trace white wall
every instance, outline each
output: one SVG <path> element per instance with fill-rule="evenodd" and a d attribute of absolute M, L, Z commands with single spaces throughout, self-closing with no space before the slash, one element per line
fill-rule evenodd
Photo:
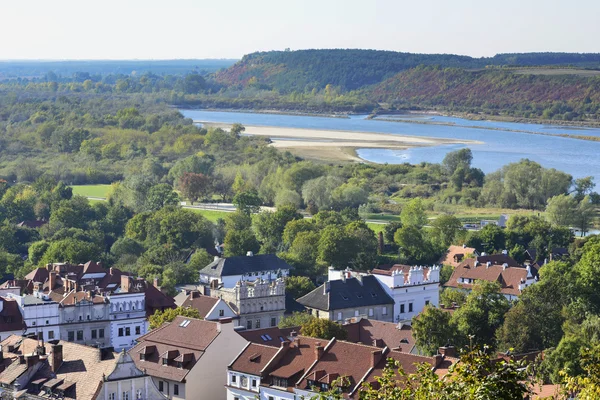
<path fill-rule="evenodd" d="M 421 312 L 425 306 L 428 300 L 430 305 L 439 306 L 439 282 L 424 282 L 420 284 L 397 286 L 393 286 L 395 281 L 393 276 L 374 274 L 374 275 L 382 285 L 386 291 L 394 300 L 394 311 L 393 322 L 410 319 Z M 409 311 L 411 303 L 412 305 L 412 312 Z M 404 312 L 401 311 L 404 304 Z"/>
<path fill-rule="evenodd" d="M 219 298 L 219 300 L 206 316 L 205 320 L 217 320 L 220 318 L 233 318 L 238 315 L 228 306 L 226 302 Z M 222 311 L 222 316 L 220 311 Z"/>
<path fill-rule="evenodd" d="M 259 400 L 270 400 L 270 396 L 275 400 L 295 400 L 296 398 L 295 394 L 286 391 L 271 387 L 261 387 L 260 395 Z M 311 398 L 308 395 L 307 399 Z M 300 397 L 297 398 L 300 399 Z"/>

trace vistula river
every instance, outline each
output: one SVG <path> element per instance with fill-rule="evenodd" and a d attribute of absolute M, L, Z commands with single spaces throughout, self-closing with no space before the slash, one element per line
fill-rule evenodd
<path fill-rule="evenodd" d="M 593 136 L 600 136 L 600 129 L 533 124 L 487 121 L 474 121 L 451 117 L 423 115 L 404 118 L 405 122 L 394 122 L 378 120 L 369 120 L 363 115 L 354 115 L 349 118 L 336 118 L 254 113 L 189 110 L 182 110 L 182 115 L 199 121 L 243 124 L 293 128 L 322 129 L 380 133 L 471 140 L 483 142 L 483 144 L 462 145 L 458 144 L 413 148 L 405 150 L 387 149 L 357 149 L 358 156 L 367 161 L 392 164 L 407 163 L 416 164 L 423 162 L 439 163 L 449 151 L 470 147 L 473 153 L 473 166 L 480 168 L 486 173 L 495 171 L 504 165 L 526 158 L 535 161 L 548 168 L 553 168 L 569 173 L 575 178 L 593 176 L 596 182 L 600 184 L 600 142 L 561 137 L 519 132 L 514 131 L 528 131 L 549 134 L 563 134 Z M 452 125 L 444 125 L 426 124 L 421 122 L 447 123 Z"/>

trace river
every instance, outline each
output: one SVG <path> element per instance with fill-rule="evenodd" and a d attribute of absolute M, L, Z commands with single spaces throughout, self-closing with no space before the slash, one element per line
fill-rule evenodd
<path fill-rule="evenodd" d="M 354 115 L 349 118 L 335 118 L 273 114 L 192 110 L 181 110 L 182 114 L 195 120 L 210 122 L 233 123 L 294 128 L 341 130 L 471 140 L 483 142 L 483 144 L 469 145 L 473 153 L 473 166 L 480 168 L 486 173 L 495 171 L 504 165 L 525 158 L 535 161 L 546 167 L 566 172 L 577 178 L 588 176 L 594 176 L 596 182 L 600 183 L 600 142 L 520 132 L 515 131 L 529 131 L 543 133 L 600 136 L 600 129 L 533 124 L 487 121 L 474 121 L 451 117 L 422 115 L 403 118 L 405 122 L 395 122 L 376 120 L 368 120 L 365 115 Z M 395 164 L 404 163 L 416 164 L 424 162 L 440 163 L 447 153 L 467 146 L 456 144 L 398 150 L 382 149 L 357 149 L 358 156 L 370 162 Z M 428 122 L 453 125 L 426 124 L 422 122 Z"/>

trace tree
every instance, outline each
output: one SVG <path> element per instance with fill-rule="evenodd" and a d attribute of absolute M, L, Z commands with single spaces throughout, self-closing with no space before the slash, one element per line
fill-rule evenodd
<path fill-rule="evenodd" d="M 347 267 L 350 263 L 356 253 L 355 241 L 351 235 L 349 235 L 343 227 L 332 225 L 324 228 L 321 232 L 318 247 L 318 259 L 329 265 L 340 268 Z"/>
<path fill-rule="evenodd" d="M 131 238 L 124 237 L 117 240 L 112 246 L 110 250 L 111 254 L 118 258 L 126 254 L 130 254 L 140 256 L 145 250 L 142 244 Z"/>
<path fill-rule="evenodd" d="M 564 226 L 569 227 L 575 220 L 575 215 L 577 207 L 577 200 L 573 197 L 566 194 L 555 196 L 549 199 L 545 211 L 546 217 L 550 223 L 559 226 Z"/>
<path fill-rule="evenodd" d="M 420 229 L 427 224 L 427 219 L 421 198 L 414 198 L 407 203 L 402 209 L 400 216 L 401 220 L 403 226 L 412 226 Z"/>
<path fill-rule="evenodd" d="M 440 303 L 445 305 L 450 306 L 454 304 L 461 306 L 465 303 L 468 295 L 464 290 L 455 289 L 448 287 L 443 290 L 440 295 Z"/>
<path fill-rule="evenodd" d="M 290 298 L 297 299 L 301 297 L 315 289 L 316 287 L 312 281 L 308 277 L 302 276 L 293 276 L 286 278 L 286 295 L 290 294 Z"/>
<path fill-rule="evenodd" d="M 186 172 L 181 177 L 178 182 L 178 186 L 184 196 L 189 199 L 192 203 L 200 198 L 206 197 L 210 192 L 211 185 L 209 177 L 205 175 L 200 173 L 196 173 Z"/>
<path fill-rule="evenodd" d="M 155 211 L 168 205 L 175 205 L 179 204 L 179 196 L 174 192 L 172 187 L 167 184 L 158 184 L 153 186 L 148 190 L 146 198 L 146 205 L 145 209 L 149 211 Z"/>
<path fill-rule="evenodd" d="M 299 327 L 317 318 L 306 312 L 293 312 L 292 315 L 281 318 L 278 327 L 282 329 L 285 328 Z"/>
<path fill-rule="evenodd" d="M 595 216 L 595 207 L 592 203 L 589 195 L 583 198 L 575 210 L 574 215 L 574 224 L 580 231 L 582 238 L 587 233 L 590 227 Z"/>
<path fill-rule="evenodd" d="M 338 177 L 328 175 L 306 181 L 302 187 L 302 195 L 305 205 L 313 204 L 318 210 L 328 210 L 333 206 L 332 194 L 335 189 L 344 182 Z"/>
<path fill-rule="evenodd" d="M 432 235 L 439 244 L 443 247 L 447 247 L 451 245 L 454 241 L 460 231 L 463 230 L 463 225 L 459 219 L 451 215 L 441 215 L 431 222 L 432 228 Z"/>
<path fill-rule="evenodd" d="M 262 203 L 262 201 L 255 189 L 250 189 L 250 190 L 238 192 L 233 198 L 232 202 L 236 207 L 237 209 L 246 214 L 256 213 L 260 211 L 260 207 Z"/>
<path fill-rule="evenodd" d="M 249 250 L 257 254 L 260 248 L 260 244 L 251 230 L 246 229 L 241 231 L 233 230 L 229 230 L 224 239 L 224 252 L 226 257 L 239 256 L 246 255 Z"/>
<path fill-rule="evenodd" d="M 488 345 L 495 349 L 494 339 L 496 330 L 501 326 L 504 320 L 504 316 L 510 307 L 510 304 L 504 295 L 500 293 L 500 285 L 496 282 L 483 281 L 480 283 L 476 283 L 463 306 L 456 310 L 452 316 L 452 322 L 455 323 L 460 337 L 465 338 L 472 338 L 472 344 L 482 345 Z"/>
<path fill-rule="evenodd" d="M 102 253 L 100 248 L 96 244 L 85 241 L 73 239 L 62 239 L 51 243 L 48 247 L 40 261 L 40 264 L 44 264 L 60 262 L 67 262 L 76 264 L 83 263 L 92 260 L 99 260 Z"/>
<path fill-rule="evenodd" d="M 165 323 L 173 321 L 177 316 L 181 316 L 189 318 L 202 319 L 197 309 L 193 308 L 188 308 L 178 307 L 176 308 L 163 310 L 165 311 L 156 310 L 154 314 L 149 317 L 150 329 L 155 329 L 161 326 Z"/>
<path fill-rule="evenodd" d="M 276 212 L 262 212 L 254 215 L 252 226 L 259 240 L 264 243 L 272 243 L 277 247 L 281 242 L 283 232 L 286 226 L 290 221 L 303 219 L 302 215 L 298 213 L 295 207 L 290 205 L 286 205 L 277 208 Z"/>
<path fill-rule="evenodd" d="M 413 334 L 415 338 L 415 342 L 419 350 L 425 354 L 430 355 L 437 354 L 439 347 L 454 343 L 456 335 L 456 328 L 451 322 L 451 314 L 448 312 L 427 304 L 422 312 L 412 319 L 412 326 Z M 409 349 L 405 349 L 407 352 Z"/>
<path fill-rule="evenodd" d="M 394 236 L 395 243 L 399 246 L 400 257 L 405 262 L 413 264 L 418 263 L 425 263 L 431 259 L 433 251 L 431 245 L 425 237 L 420 229 L 412 225 L 407 225 L 397 230 Z"/>
<path fill-rule="evenodd" d="M 574 197 L 576 201 L 581 202 L 584 198 L 586 196 L 591 194 L 595 185 L 593 177 L 589 176 L 584 178 L 580 178 L 575 180 Z"/>
<path fill-rule="evenodd" d="M 488 224 L 479 231 L 477 235 L 481 241 L 481 249 L 489 254 L 493 253 L 496 251 L 503 250 L 506 244 L 505 233 L 502 228 L 494 224 Z"/>
<path fill-rule="evenodd" d="M 313 318 L 302 324 L 300 332 L 303 336 L 307 336 L 326 340 L 330 340 L 334 337 L 339 340 L 347 340 L 347 331 L 342 326 L 335 322 L 325 319 L 317 318 Z"/>
<path fill-rule="evenodd" d="M 393 221 L 385 225 L 384 230 L 384 237 L 387 243 L 390 244 L 395 244 L 394 237 L 395 234 L 398 229 L 402 228 L 402 223 L 398 221 Z"/>
<path fill-rule="evenodd" d="M 318 260 L 318 247 L 321 235 L 317 232 L 309 231 L 303 231 L 305 232 L 300 232 L 295 236 L 294 240 L 287 253 L 281 253 L 281 256 L 294 267 L 295 273 L 299 275 L 305 275 L 315 280 L 322 272 L 322 265 Z"/>
<path fill-rule="evenodd" d="M 245 131 L 245 127 L 242 124 L 238 123 L 233 123 L 230 129 L 230 133 L 231 133 L 237 137 L 239 137 L 241 133 Z"/>
<path fill-rule="evenodd" d="M 466 169 L 470 168 L 473 156 L 472 152 L 469 148 L 465 148 L 447 153 L 442 162 L 442 166 L 448 176 L 452 176 L 458 168 L 462 167 Z"/>

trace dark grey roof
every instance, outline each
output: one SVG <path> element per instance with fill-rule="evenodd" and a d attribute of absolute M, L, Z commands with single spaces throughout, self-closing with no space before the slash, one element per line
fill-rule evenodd
<path fill-rule="evenodd" d="M 212 263 L 202 269 L 200 273 L 215 277 L 239 275 L 243 275 L 248 273 L 266 271 L 288 270 L 292 268 L 283 260 L 278 257 L 274 254 L 261 254 L 263 255 L 243 256 L 239 256 L 215 259 Z"/>
<path fill-rule="evenodd" d="M 357 278 L 349 278 L 345 280 L 336 280 L 330 281 L 297 300 L 301 304 L 307 307 L 327 311 L 349 308 L 353 308 L 394 303 L 393 299 L 389 296 L 374 276 L 368 275 L 362 277 L 362 285 Z M 329 291 L 325 293 L 324 285 L 329 285 Z"/>

